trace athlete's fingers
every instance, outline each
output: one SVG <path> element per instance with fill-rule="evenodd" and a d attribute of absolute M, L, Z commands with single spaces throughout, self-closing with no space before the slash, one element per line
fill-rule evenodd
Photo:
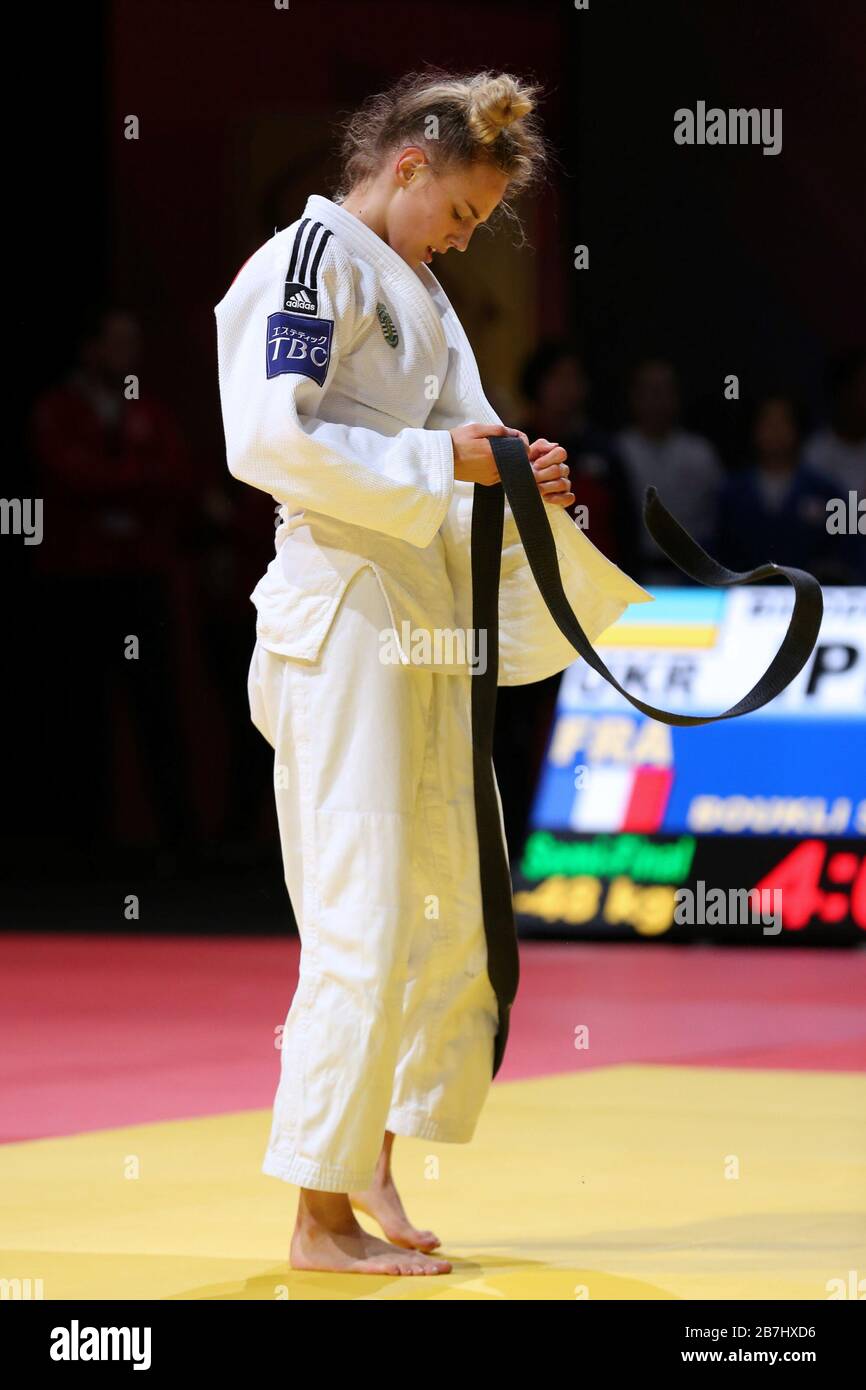
<path fill-rule="evenodd" d="M 490 437 L 494 436 L 499 437 L 508 435 L 515 432 L 501 424 L 490 424 L 472 423 L 466 427 L 474 432 L 476 437 Z"/>
<path fill-rule="evenodd" d="M 516 428 L 506 427 L 506 433 L 510 436 L 520 438 L 524 444 L 528 451 L 530 447 L 530 442 L 527 435 L 522 431 Z"/>
<path fill-rule="evenodd" d="M 533 472 L 537 482 L 553 481 L 561 477 L 569 478 L 568 466 L 560 463 L 555 463 L 548 465 L 542 463 L 541 465 L 533 464 Z"/>
<path fill-rule="evenodd" d="M 473 424 L 471 427 L 478 437 L 517 437 L 521 439 L 525 447 L 529 449 L 528 435 L 518 429 L 500 424 L 494 425 Z"/>
<path fill-rule="evenodd" d="M 538 482 L 550 481 L 561 478 L 569 479 L 570 473 L 567 465 L 561 462 L 548 463 L 543 460 L 538 463 L 532 465 L 535 478 Z"/>
<path fill-rule="evenodd" d="M 530 461 L 535 461 L 551 451 L 562 448 L 558 443 L 542 438 L 532 442 L 529 447 Z M 563 458 L 567 457 L 566 451 L 562 449 Z"/>
<path fill-rule="evenodd" d="M 570 492 L 555 494 L 543 494 L 543 500 L 546 504 L 565 507 L 569 507 L 575 500 L 575 495 Z"/>
<path fill-rule="evenodd" d="M 551 450 L 543 454 L 537 455 L 532 461 L 533 468 L 537 473 L 539 469 L 549 468 L 555 466 L 565 465 L 567 457 L 566 451 L 559 446 L 554 446 Z"/>

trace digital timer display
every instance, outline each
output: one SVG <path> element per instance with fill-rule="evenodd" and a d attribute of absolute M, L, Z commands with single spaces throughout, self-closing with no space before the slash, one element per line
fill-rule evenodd
<path fill-rule="evenodd" d="M 756 890 L 780 890 L 783 927 L 799 932 L 811 922 L 839 923 L 849 919 L 858 927 L 866 931 L 866 853 L 835 849 L 832 842 L 813 839 L 802 843 L 784 857 L 754 885 Z"/>
<path fill-rule="evenodd" d="M 756 939 L 708 920 L 689 928 L 674 912 L 677 889 L 734 891 L 779 904 L 780 939 L 859 940 L 866 923 L 866 588 L 826 588 L 824 614 L 816 649 L 799 676 L 769 706 L 742 717 L 698 728 L 669 727 L 643 717 L 581 660 L 564 671 L 522 855 L 515 865 L 515 906 L 522 929 L 611 937 Z M 792 595 L 779 587 L 744 586 L 735 590 L 654 589 L 654 603 L 632 608 L 597 641 L 614 673 L 626 689 L 681 713 L 709 714 L 735 702 L 770 661 L 790 617 Z"/>

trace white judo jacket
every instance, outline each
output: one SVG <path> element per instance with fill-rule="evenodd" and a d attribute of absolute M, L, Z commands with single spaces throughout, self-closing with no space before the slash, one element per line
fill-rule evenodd
<path fill-rule="evenodd" d="M 423 263 L 417 273 L 362 221 L 322 195 L 311 195 L 301 218 L 275 235 L 248 259 L 215 309 L 221 401 L 229 471 L 281 503 L 273 560 L 251 596 L 257 611 L 256 635 L 263 646 L 281 655 L 316 661 L 348 582 L 363 565 L 372 566 L 386 596 L 401 660 L 414 660 L 405 636 L 472 629 L 471 531 L 474 484 L 454 480 L 451 429 L 470 422 L 501 423 L 483 393 L 475 358 L 459 320 L 436 277 Z M 556 626 L 535 583 L 506 498 L 499 604 L 499 685 L 517 685 L 542 679 L 571 665 L 577 653 Z M 565 593 L 591 642 L 632 603 L 647 601 L 650 596 L 597 550 L 563 508 L 547 506 Z"/>

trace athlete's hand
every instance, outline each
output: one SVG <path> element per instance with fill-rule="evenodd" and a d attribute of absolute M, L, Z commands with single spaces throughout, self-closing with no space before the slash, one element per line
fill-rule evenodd
<path fill-rule="evenodd" d="M 529 438 L 519 430 L 501 425 L 491 425 L 471 423 L 451 430 L 455 479 L 489 486 L 499 482 L 500 478 L 491 447 L 487 441 L 491 437 L 511 436 L 520 438 L 528 450 Z"/>
<path fill-rule="evenodd" d="M 530 460 L 539 490 L 545 503 L 568 508 L 575 500 L 575 496 L 571 489 L 569 469 L 565 461 L 567 457 L 566 451 L 560 446 L 545 439 L 538 439 L 528 446 Z"/>

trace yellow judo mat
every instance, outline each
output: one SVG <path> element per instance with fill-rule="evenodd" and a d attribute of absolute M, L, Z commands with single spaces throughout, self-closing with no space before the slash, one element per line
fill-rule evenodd
<path fill-rule="evenodd" d="M 866 1079 L 854 1073 L 624 1065 L 494 1085 L 472 1144 L 456 1146 L 398 1137 L 393 1170 L 411 1220 L 435 1230 L 454 1269 L 448 1276 L 392 1277 L 293 1272 L 286 1260 L 298 1189 L 258 1172 L 271 1118 L 265 1110 L 91 1132 L 79 1136 L 9 1144 L 0 1149 L 1 1273 L 4 1295 L 67 1299 L 531 1299 L 535 1300 L 782 1299 L 853 1297 L 866 1267 Z M 381 1235 L 368 1216 L 360 1222 Z"/>

